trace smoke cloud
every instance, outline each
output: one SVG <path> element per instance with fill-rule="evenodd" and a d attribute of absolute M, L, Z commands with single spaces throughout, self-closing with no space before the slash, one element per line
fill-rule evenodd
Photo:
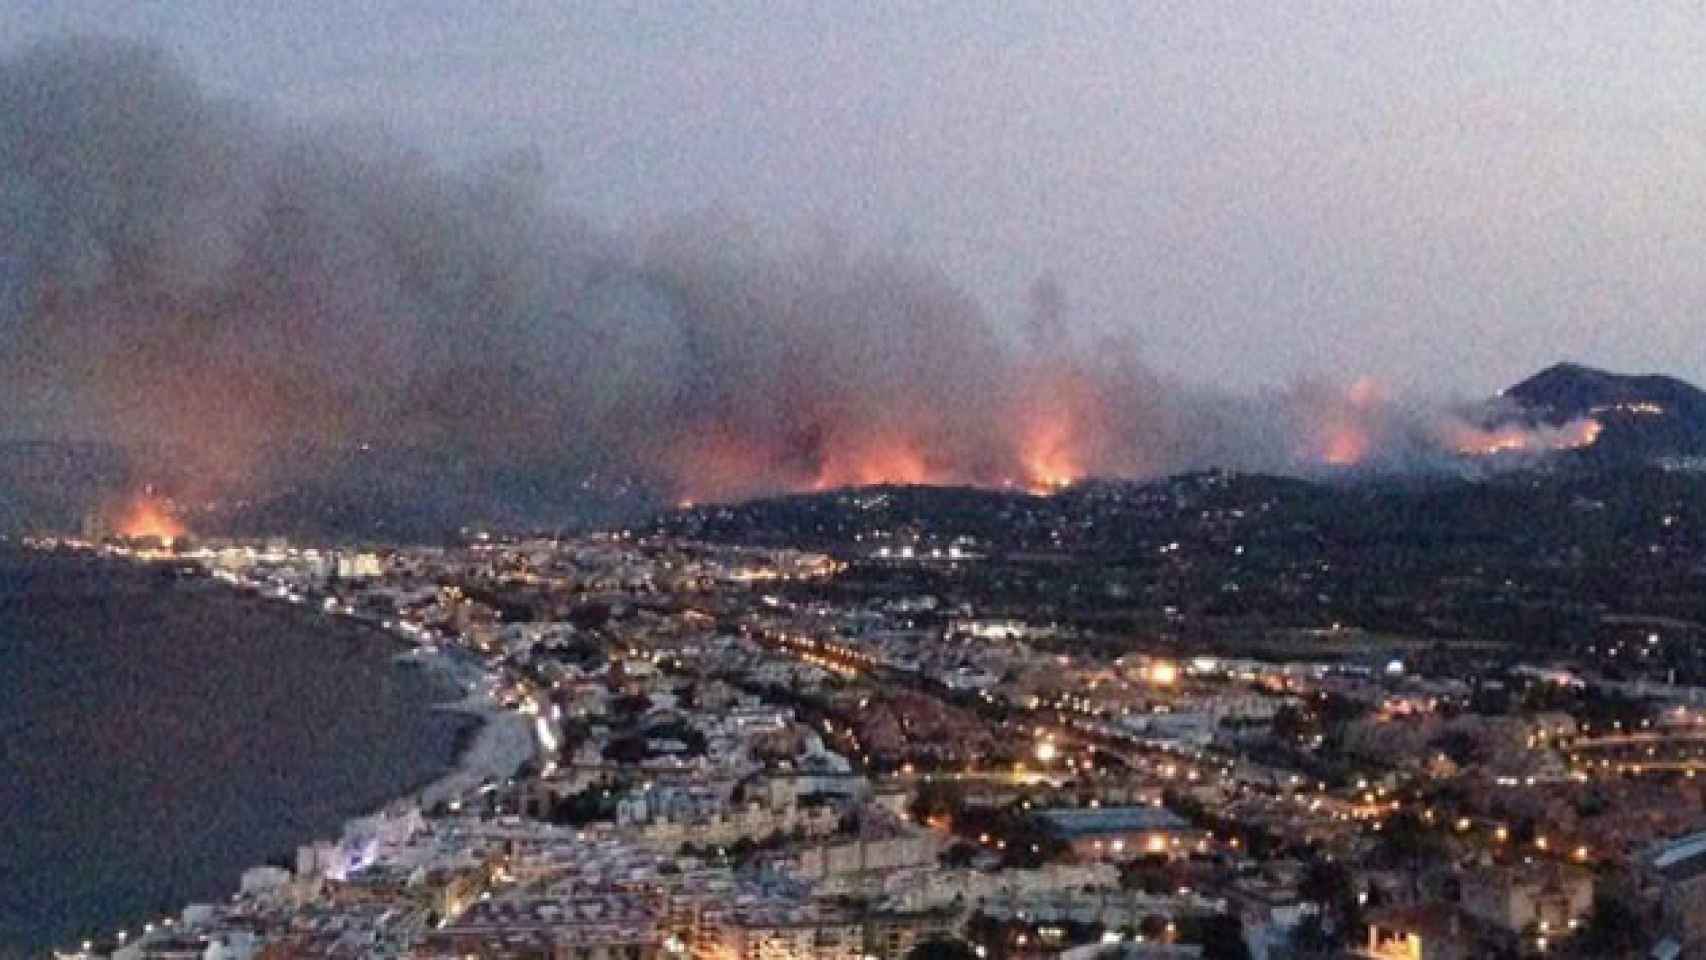
<path fill-rule="evenodd" d="M 873 481 L 1046 485 L 1091 475 L 1142 476 L 1212 465 L 1291 472 L 1349 463 L 1414 464 L 1480 446 L 1521 446 L 1528 433 L 1488 434 L 1471 416 L 1382 396 L 1375 386 L 1305 382 L 1252 397 L 1178 383 L 1143 359 L 1136 338 L 1076 326 L 1069 291 L 1042 270 L 1020 329 L 1006 330 L 945 276 L 916 262 L 829 243 L 771 246 L 730 222 L 692 219 L 645 239 L 607 235 L 549 200 L 549 168 L 572 159 L 517 154 L 476 170 L 447 170 L 408 146 L 362 129 L 297 127 L 210 96 L 172 60 L 147 48 L 86 39 L 28 48 L 0 64 L 0 434 L 81 436 L 176 452 L 214 487 L 257 483 L 293 469 L 290 451 L 331 444 L 418 448 L 510 471 L 604 470 L 640 476 L 676 497 L 708 498 Z M 1578 435 L 1551 427 L 1537 442 L 1557 446 Z"/>

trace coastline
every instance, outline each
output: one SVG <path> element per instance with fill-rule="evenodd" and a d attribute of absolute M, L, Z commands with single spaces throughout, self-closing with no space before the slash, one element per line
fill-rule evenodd
<path fill-rule="evenodd" d="M 279 604 L 305 612 L 305 623 L 329 616 L 336 623 L 358 627 L 403 648 L 390 656 L 394 668 L 415 665 L 463 695 L 431 703 L 431 711 L 460 714 L 477 721 L 471 732 L 458 736 L 454 752 L 442 774 L 420 786 L 411 788 L 346 823 L 407 803 L 415 803 L 424 814 L 440 805 L 465 800 L 487 782 L 509 778 L 528 761 L 537 759 L 538 751 L 531 724 L 519 712 L 505 708 L 494 699 L 489 688 L 489 677 L 483 668 L 446 651 L 419 644 L 377 622 L 360 617 L 345 617 L 306 607 L 262 592 L 250 592 L 231 584 L 233 591 L 244 598 Z M 306 844 L 329 838 L 315 837 L 304 840 Z M 210 578 L 210 585 L 221 582 Z"/>
<path fill-rule="evenodd" d="M 468 798 L 486 782 L 507 779 L 529 761 L 538 759 L 538 747 L 530 720 L 520 712 L 503 707 L 491 694 L 489 676 L 482 666 L 457 654 L 454 650 L 421 644 L 379 622 L 361 616 L 341 615 L 302 605 L 279 596 L 215 578 L 198 578 L 197 583 L 208 590 L 225 587 L 242 599 L 275 604 L 302 612 L 305 624 L 329 618 L 336 624 L 375 634 L 398 650 L 390 656 L 394 667 L 416 666 L 459 694 L 430 704 L 431 711 L 459 714 L 477 721 L 471 732 L 458 737 L 455 750 L 442 774 L 352 819 L 357 819 L 408 802 L 416 803 L 423 812 Z M 327 838 L 315 837 L 304 842 L 310 843 Z"/>
<path fill-rule="evenodd" d="M 504 708 L 491 696 L 484 671 L 445 652 L 411 645 L 410 649 L 393 657 L 394 661 L 415 665 L 436 675 L 461 690 L 464 696 L 435 703 L 432 710 L 470 717 L 477 722 L 467 740 L 459 740 L 455 757 L 445 773 L 400 799 L 414 798 L 424 812 L 466 798 L 487 782 L 503 780 L 513 775 L 524 764 L 539 757 L 531 722 L 520 712 Z"/>
<path fill-rule="evenodd" d="M 430 712 L 460 715 L 473 721 L 457 731 L 448 756 L 435 757 L 440 771 L 401 789 L 382 800 L 368 800 L 365 808 L 346 815 L 336 827 L 323 826 L 297 840 L 297 848 L 338 839 L 351 825 L 375 814 L 415 805 L 423 814 L 469 800 L 488 782 L 502 782 L 539 754 L 531 717 L 501 705 L 492 693 L 492 680 L 482 663 L 453 649 L 422 645 L 374 620 L 329 612 L 216 578 L 199 576 L 171 582 L 171 588 L 190 596 L 222 595 L 238 601 L 273 601 L 262 605 L 278 612 L 296 607 L 308 616 L 293 617 L 310 637 L 317 636 L 334 644 L 389 639 L 391 643 L 375 650 L 384 656 L 383 668 L 397 672 L 407 665 L 419 666 L 432 682 L 428 700 L 420 705 Z M 138 558 L 106 557 L 91 553 L 89 557 L 145 570 L 155 564 Z M 110 917 L 95 923 L 133 926 L 134 917 Z M 174 909 L 180 912 L 202 900 L 178 903 Z M 0 955 L 7 955 L 7 948 L 0 946 Z M 258 859 L 250 867 L 264 865 Z"/>
<path fill-rule="evenodd" d="M 475 717 L 479 723 L 469 743 L 461 745 L 453 766 L 445 774 L 413 794 L 423 811 L 430 811 L 442 803 L 453 803 L 478 790 L 484 783 L 509 778 L 528 761 L 536 758 L 537 752 L 533 730 L 525 718 L 516 712 L 499 707 L 483 694 L 461 700 L 435 705 L 433 709 Z"/>
<path fill-rule="evenodd" d="M 449 695 L 430 704 L 430 711 L 457 714 L 475 720 L 473 728 L 458 735 L 454 751 L 441 775 L 400 793 L 374 809 L 358 814 L 352 821 L 412 801 L 425 813 L 444 803 L 467 799 L 486 782 L 509 778 L 528 761 L 538 759 L 538 749 L 531 725 L 525 716 L 498 703 L 491 694 L 488 674 L 481 666 L 444 649 L 421 644 L 379 622 L 359 616 L 340 615 L 297 604 L 265 592 L 248 590 L 210 577 L 205 582 L 210 589 L 225 586 L 241 598 L 277 604 L 303 612 L 305 623 L 328 617 L 337 624 L 373 634 L 396 649 L 390 659 L 395 667 L 414 666 L 443 683 Z M 304 843 L 328 839 L 315 836 Z"/>
<path fill-rule="evenodd" d="M 531 725 L 521 713 L 505 708 L 494 699 L 489 688 L 489 677 L 483 668 L 444 650 L 420 645 L 377 622 L 358 617 L 346 617 L 307 608 L 264 593 L 254 593 L 251 598 L 305 610 L 310 621 L 322 617 L 364 628 L 404 648 L 390 657 L 395 667 L 414 664 L 462 693 L 462 697 L 435 702 L 428 709 L 471 717 L 478 723 L 470 735 L 460 736 L 445 772 L 420 787 L 410 789 L 356 819 L 405 803 L 414 803 L 423 812 L 465 800 L 487 782 L 506 779 L 539 754 Z"/>

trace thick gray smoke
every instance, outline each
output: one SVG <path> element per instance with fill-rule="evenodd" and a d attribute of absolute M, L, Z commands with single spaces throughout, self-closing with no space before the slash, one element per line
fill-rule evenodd
<path fill-rule="evenodd" d="M 1032 324 L 1007 337 L 966 294 L 934 271 L 885 255 L 851 255 L 833 245 L 771 249 L 727 223 L 690 222 L 644 241 L 606 236 L 547 199 L 546 160 L 523 154 L 475 171 L 447 171 L 407 147 L 359 130 L 294 128 L 208 96 L 183 70 L 155 51 L 97 40 L 35 47 L 0 61 L 0 435 L 67 434 L 182 451 L 204 475 L 241 483 L 280 469 L 278 451 L 346 443 L 425 448 L 508 469 L 583 467 L 639 473 L 680 496 L 721 496 L 822 484 L 890 480 L 1036 483 L 1089 474 L 1146 475 L 1204 465 L 1293 470 L 1324 461 L 1425 457 L 1440 449 L 1439 418 L 1384 399 L 1307 383 L 1255 398 L 1180 386 L 1142 363 L 1133 340 L 1073 328 L 1069 293 L 1045 274 L 1032 295 Z"/>

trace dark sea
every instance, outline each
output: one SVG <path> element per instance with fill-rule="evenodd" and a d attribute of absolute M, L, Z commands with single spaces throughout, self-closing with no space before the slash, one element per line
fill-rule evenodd
<path fill-rule="evenodd" d="M 429 708 L 455 691 L 421 668 L 393 663 L 397 647 L 376 631 L 198 579 L 175 581 L 153 569 L 86 557 L 15 553 L 0 545 L 0 957 L 30 956 L 179 912 L 189 902 L 228 899 L 246 867 L 293 856 L 297 844 L 338 833 L 342 824 L 430 781 L 446 770 L 473 720 Z"/>

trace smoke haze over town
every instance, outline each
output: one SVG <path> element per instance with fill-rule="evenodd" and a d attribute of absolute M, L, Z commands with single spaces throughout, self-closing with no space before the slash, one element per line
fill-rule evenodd
<path fill-rule="evenodd" d="M 1001 281 L 889 223 L 876 229 L 805 199 L 790 218 L 790 189 L 812 198 L 844 157 L 840 131 L 825 127 L 812 142 L 825 168 L 749 210 L 660 176 L 638 217 L 612 223 L 606 196 L 571 189 L 608 176 L 613 193 L 634 189 L 620 152 L 552 140 L 550 124 L 475 148 L 437 149 L 409 119 L 377 124 L 354 105 L 322 110 L 234 82 L 230 64 L 214 57 L 213 84 L 194 65 L 208 56 L 181 22 L 146 40 L 56 36 L 6 48 L 0 67 L 0 367 L 5 436 L 71 437 L 172 452 L 216 488 L 293 470 L 291 451 L 316 446 L 419 448 L 520 471 L 601 470 L 643 477 L 673 497 L 694 499 L 873 482 L 962 482 L 1042 488 L 1087 476 L 1150 476 L 1210 465 L 1292 472 L 1361 464 L 1390 468 L 1432 464 L 1467 453 L 1572 448 L 1593 442 L 1592 423 L 1515 424 L 1480 398 L 1568 351 L 1601 347 L 1596 329 L 1501 358 L 1530 315 L 1485 294 L 1486 275 L 1322 260 L 1319 240 L 1278 231 L 1282 219 L 1308 209 L 1341 217 L 1372 201 L 1350 180 L 1331 199 L 1297 193 L 1295 210 L 1251 210 L 1251 262 L 1227 262 L 1233 250 L 1178 263 L 1191 216 L 1130 220 L 1130 238 L 1083 228 L 1072 250 L 1010 249 L 1022 262 Z M 1344 283 L 1380 282 L 1390 303 L 1376 313 L 1331 285 L 1311 300 L 1290 289 L 1254 297 L 1244 272 L 1285 275 L 1278 260 Z M 1662 323 L 1662 313 L 1587 290 L 1605 323 Z M 1395 180 L 1381 202 L 1399 208 L 1438 187 L 1420 167 Z M 1084 171 L 1065 164 L 1037 169 L 1061 196 L 1091 197 Z M 1507 380 L 1490 380 L 1482 363 L 1442 367 L 1440 344 L 1494 357 Z M 587 98 L 589 124 L 609 111 L 580 85 L 544 114 L 548 120 Z M 1160 121 L 1145 113 L 1129 129 L 1132 148 L 1145 153 Z M 797 117 L 797 107 L 753 105 L 752 128 Z M 1178 291 L 1219 286 L 1229 299 L 1188 309 Z M 705 133 L 706 180 L 715 184 L 725 163 Z M 738 96 L 708 75 L 694 82 L 704 97 Z M 1496 208 L 1464 232 L 1507 228 Z M 1465 341 L 1464 314 L 1472 325 L 1511 328 Z M 1337 244 L 1356 244 L 1355 232 L 1317 223 Z M 847 150 L 908 142 L 903 129 Z M 1499 283 L 1534 284 L 1519 262 Z M 1395 136 L 1421 136 L 1394 107 Z M 1432 256 L 1426 235 L 1404 257 Z M 1150 292 L 1121 299 L 1133 276 Z M 1152 190 L 1191 200 L 1160 178 Z M 1026 150 L 1046 134 L 1019 131 Z M 1227 337 L 1229 311 L 1246 330 Z M 966 220 L 942 228 L 979 234 Z"/>
<path fill-rule="evenodd" d="M 0 0 L 0 954 L 85 960 L 548 957 L 578 960 L 1445 960 L 1706 958 L 1706 57 L 1706 9 L 1674 4 L 889 0 L 362 0 Z"/>

